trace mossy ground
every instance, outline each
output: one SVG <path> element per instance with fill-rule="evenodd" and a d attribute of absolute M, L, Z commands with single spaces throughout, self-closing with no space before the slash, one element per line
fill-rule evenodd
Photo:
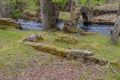
<path fill-rule="evenodd" d="M 95 57 L 96 57 L 107 60 L 112 61 L 116 61 L 120 60 L 120 39 L 118 45 L 113 45 L 109 44 L 110 36 L 106 36 L 99 34 L 90 35 L 86 35 L 82 36 L 77 34 L 69 34 L 58 31 L 59 32 L 54 32 L 36 31 L 28 31 L 12 30 L 7 31 L 3 30 L 0 30 L 0 70 L 5 70 L 9 67 L 16 68 L 14 69 L 24 68 L 28 66 L 28 61 L 32 60 L 34 58 L 38 59 L 40 58 L 39 54 L 40 52 L 33 48 L 29 46 L 27 46 L 21 43 L 23 39 L 29 35 L 34 34 L 39 34 L 43 36 L 44 40 L 44 41 L 41 42 L 45 44 L 46 45 L 51 46 L 55 46 L 62 49 L 63 47 L 64 51 L 66 49 L 84 49 L 91 50 L 95 52 Z M 54 40 L 60 35 L 68 35 L 73 37 L 73 36 L 78 40 L 78 44 L 71 44 L 64 42 L 59 42 Z M 13 72 L 14 74 L 14 71 Z"/>
<path fill-rule="evenodd" d="M 20 49 L 26 45 L 21 44 L 22 39 L 26 37 L 31 34 L 38 34 L 43 35 L 43 36 L 45 40 L 41 42 L 47 45 L 54 46 L 66 49 L 84 49 L 91 50 L 95 52 L 95 56 L 100 58 L 112 61 L 116 61 L 119 60 L 120 56 L 120 44 L 117 45 L 112 45 L 109 43 L 110 37 L 111 36 L 105 36 L 100 34 L 88 35 L 82 36 L 75 34 L 69 34 L 61 32 L 53 32 L 37 31 L 18 31 L 20 30 L 16 31 L 15 30 L 13 31 L 8 31 L 0 30 L 0 52 L 3 56 L 6 52 L 8 52 L 12 51 L 13 54 L 17 54 L 17 48 L 19 49 L 20 47 Z M 63 42 L 59 42 L 55 41 L 56 38 L 61 35 L 66 35 L 66 34 L 70 36 L 73 36 L 79 41 L 78 44 L 71 44 Z M 24 50 L 21 50 L 21 54 L 22 56 L 22 52 L 27 50 L 28 49 L 29 51 L 29 47 L 25 46 L 27 47 L 22 49 Z M 120 39 L 119 42 L 120 43 Z"/>

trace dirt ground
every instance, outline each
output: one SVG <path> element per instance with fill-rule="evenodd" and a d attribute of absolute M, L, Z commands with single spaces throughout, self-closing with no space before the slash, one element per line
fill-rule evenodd
<path fill-rule="evenodd" d="M 104 67 L 102 66 L 97 65 L 93 64 L 87 64 L 75 61 L 71 61 L 58 57 L 55 56 L 47 53 L 41 52 L 39 52 L 39 58 L 34 58 L 31 60 L 27 62 L 29 66 L 29 67 L 21 69 L 16 68 L 19 69 L 15 71 L 12 69 L 8 69 L 8 73 L 1 72 L 3 73 L 1 75 L 0 73 L 1 78 L 0 80 L 104 80 L 105 76 L 106 76 L 107 70 L 105 66 Z"/>

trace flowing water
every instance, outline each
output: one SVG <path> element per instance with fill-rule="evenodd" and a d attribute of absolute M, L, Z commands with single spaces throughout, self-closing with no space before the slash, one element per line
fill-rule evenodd
<path fill-rule="evenodd" d="M 91 32 L 96 32 L 106 35 L 110 35 L 111 33 L 112 28 L 113 30 L 113 25 L 106 25 L 94 24 L 86 26 L 85 26 L 82 24 L 78 24 L 78 27 L 86 31 Z"/>
<path fill-rule="evenodd" d="M 92 32 L 96 32 L 106 35 L 110 35 L 110 33 L 113 27 L 112 25 L 104 25 L 94 24 L 86 26 L 85 26 L 81 23 L 79 23 L 78 26 L 78 28 L 84 29 L 85 31 Z M 28 20 L 18 19 L 18 21 L 21 25 L 22 30 L 43 30 L 43 26 L 42 23 L 34 22 L 36 21 Z M 64 25 L 64 23 L 59 23 L 58 26 L 60 29 L 63 29 Z"/>
<path fill-rule="evenodd" d="M 22 30 L 42 30 L 43 29 L 43 25 L 40 23 L 30 20 L 28 20 L 18 19 L 19 24 L 20 23 Z"/>

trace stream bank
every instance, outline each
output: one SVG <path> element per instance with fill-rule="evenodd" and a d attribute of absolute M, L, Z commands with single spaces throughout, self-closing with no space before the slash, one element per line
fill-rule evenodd
<path fill-rule="evenodd" d="M 100 24 L 102 25 L 98 24 L 94 24 L 88 25 L 86 26 L 81 23 L 79 23 L 77 27 L 84 30 L 88 32 L 95 32 L 106 35 L 110 35 L 110 33 L 113 27 L 113 25 L 108 25 Z M 42 23 L 34 22 L 36 21 L 28 20 L 18 19 L 18 21 L 21 25 L 22 30 L 43 30 L 43 26 Z M 59 23 L 58 26 L 61 30 L 63 29 L 64 25 L 64 23 Z"/>

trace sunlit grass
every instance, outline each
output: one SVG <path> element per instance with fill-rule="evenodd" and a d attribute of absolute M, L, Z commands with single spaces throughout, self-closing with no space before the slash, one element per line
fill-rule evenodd
<path fill-rule="evenodd" d="M 59 32 L 53 32 L 37 31 L 17 31 L 19 32 L 15 31 L 6 31 L 0 30 L 0 49 L 1 47 L 0 54 L 3 48 L 4 49 L 5 47 L 9 47 L 8 48 L 12 46 L 13 48 L 24 38 L 31 34 L 39 34 L 43 36 L 45 40 L 46 41 L 41 42 L 47 45 L 55 46 L 60 48 L 71 49 L 84 49 L 91 50 L 95 52 L 95 56 L 99 58 L 100 58 L 112 61 L 119 60 L 120 56 L 120 44 L 117 45 L 113 45 L 109 44 L 110 37 L 108 36 L 106 36 L 98 34 L 94 35 L 80 36 L 76 37 L 76 36 L 72 34 L 68 34 L 69 36 L 73 36 L 80 42 L 77 44 L 71 44 L 63 42 L 58 42 L 54 40 L 60 35 L 65 35 L 65 33 Z M 28 48 L 23 48 L 23 51 L 27 49 Z M 12 51 L 15 49 L 10 49 L 8 50 Z M 118 42 L 120 43 L 120 41 Z"/>

